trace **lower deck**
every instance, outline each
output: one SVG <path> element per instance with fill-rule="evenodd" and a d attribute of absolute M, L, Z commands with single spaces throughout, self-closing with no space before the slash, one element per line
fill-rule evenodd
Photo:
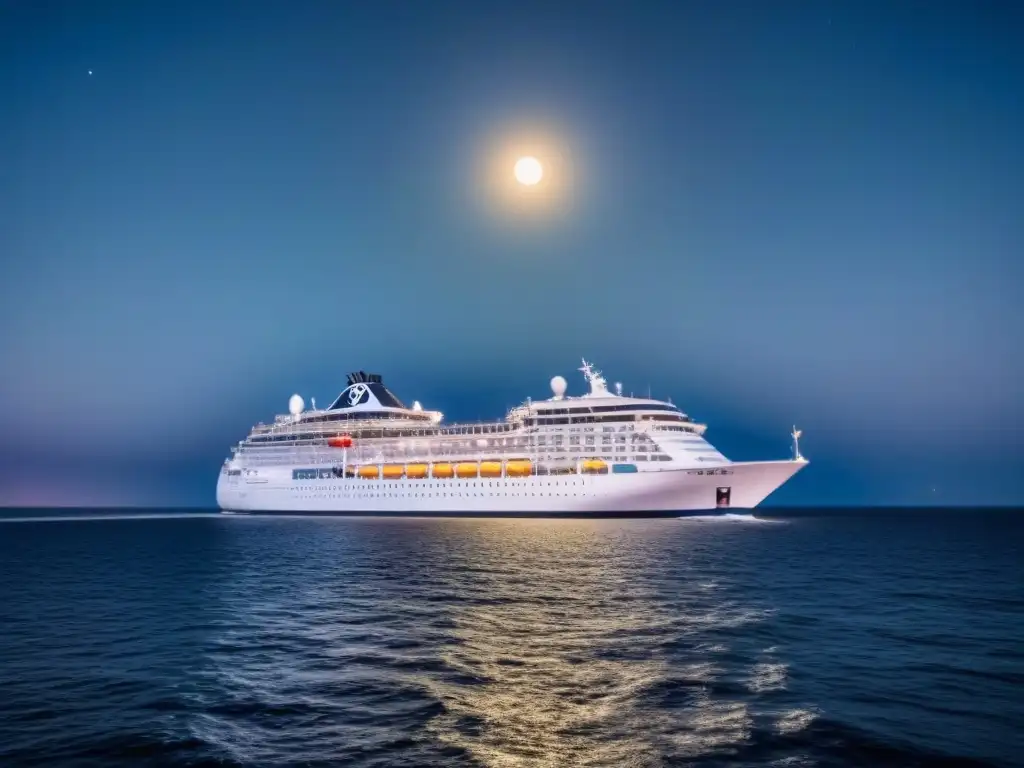
<path fill-rule="evenodd" d="M 555 514 L 560 513 L 630 513 L 739 508 L 753 508 L 803 466 L 802 462 L 784 461 L 778 462 L 738 463 L 712 469 L 684 469 L 624 474 L 505 477 L 490 479 L 367 479 L 326 476 L 295 480 L 292 467 L 243 471 L 236 475 L 222 474 L 218 483 L 218 505 L 224 510 L 238 511 L 350 513 L 355 512 L 417 514 L 482 512 Z"/>

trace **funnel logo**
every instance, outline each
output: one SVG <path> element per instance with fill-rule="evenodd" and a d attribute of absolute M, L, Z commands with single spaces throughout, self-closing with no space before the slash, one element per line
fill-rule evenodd
<path fill-rule="evenodd" d="M 351 407 L 364 403 L 368 398 L 369 392 L 369 388 L 366 384 L 361 383 L 350 386 L 347 395 L 348 406 Z"/>

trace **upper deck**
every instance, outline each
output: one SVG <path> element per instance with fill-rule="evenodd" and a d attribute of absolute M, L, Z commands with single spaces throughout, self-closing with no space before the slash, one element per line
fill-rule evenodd
<path fill-rule="evenodd" d="M 667 422 L 679 424 L 678 430 L 700 434 L 705 430 L 673 404 L 653 399 L 622 396 L 620 384 L 615 394 L 608 391 L 602 376 L 585 361 L 581 368 L 590 386 L 589 393 L 576 397 L 566 397 L 566 381 L 560 376 L 551 380 L 553 396 L 545 400 L 527 402 L 510 410 L 504 420 L 443 425 L 443 414 L 438 411 L 424 411 L 417 401 L 410 409 L 385 387 L 380 375 L 361 373 L 349 374 L 348 385 L 326 410 L 302 411 L 300 406 L 289 415 L 277 416 L 273 424 L 257 424 L 245 442 L 252 445 L 292 443 L 322 440 L 343 433 L 359 438 L 450 437 L 498 435 L 511 433 L 530 434 L 551 427 L 638 422 Z"/>

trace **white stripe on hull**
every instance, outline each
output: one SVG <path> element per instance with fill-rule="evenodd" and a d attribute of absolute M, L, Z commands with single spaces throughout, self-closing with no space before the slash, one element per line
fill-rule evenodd
<path fill-rule="evenodd" d="M 732 462 L 719 468 L 728 474 L 697 474 L 693 468 L 623 474 L 542 476 L 465 480 L 364 480 L 335 478 L 299 481 L 292 480 L 292 467 L 260 469 L 258 477 L 220 475 L 217 487 L 217 500 L 221 510 L 241 512 L 393 513 L 498 514 L 624 514 L 663 511 L 693 511 L 720 508 L 718 488 L 729 488 L 727 508 L 753 508 L 806 465 L 806 461 Z"/>

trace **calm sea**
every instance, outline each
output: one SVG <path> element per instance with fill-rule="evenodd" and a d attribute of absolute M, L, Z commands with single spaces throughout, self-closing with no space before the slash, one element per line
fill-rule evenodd
<path fill-rule="evenodd" d="M 749 519 L 738 516 L 634 521 L 271 518 L 182 515 L 145 519 L 52 519 L 0 522 L 0 765 L 451 766 L 952 766 L 1024 764 L 1024 511 L 871 511 Z"/>

